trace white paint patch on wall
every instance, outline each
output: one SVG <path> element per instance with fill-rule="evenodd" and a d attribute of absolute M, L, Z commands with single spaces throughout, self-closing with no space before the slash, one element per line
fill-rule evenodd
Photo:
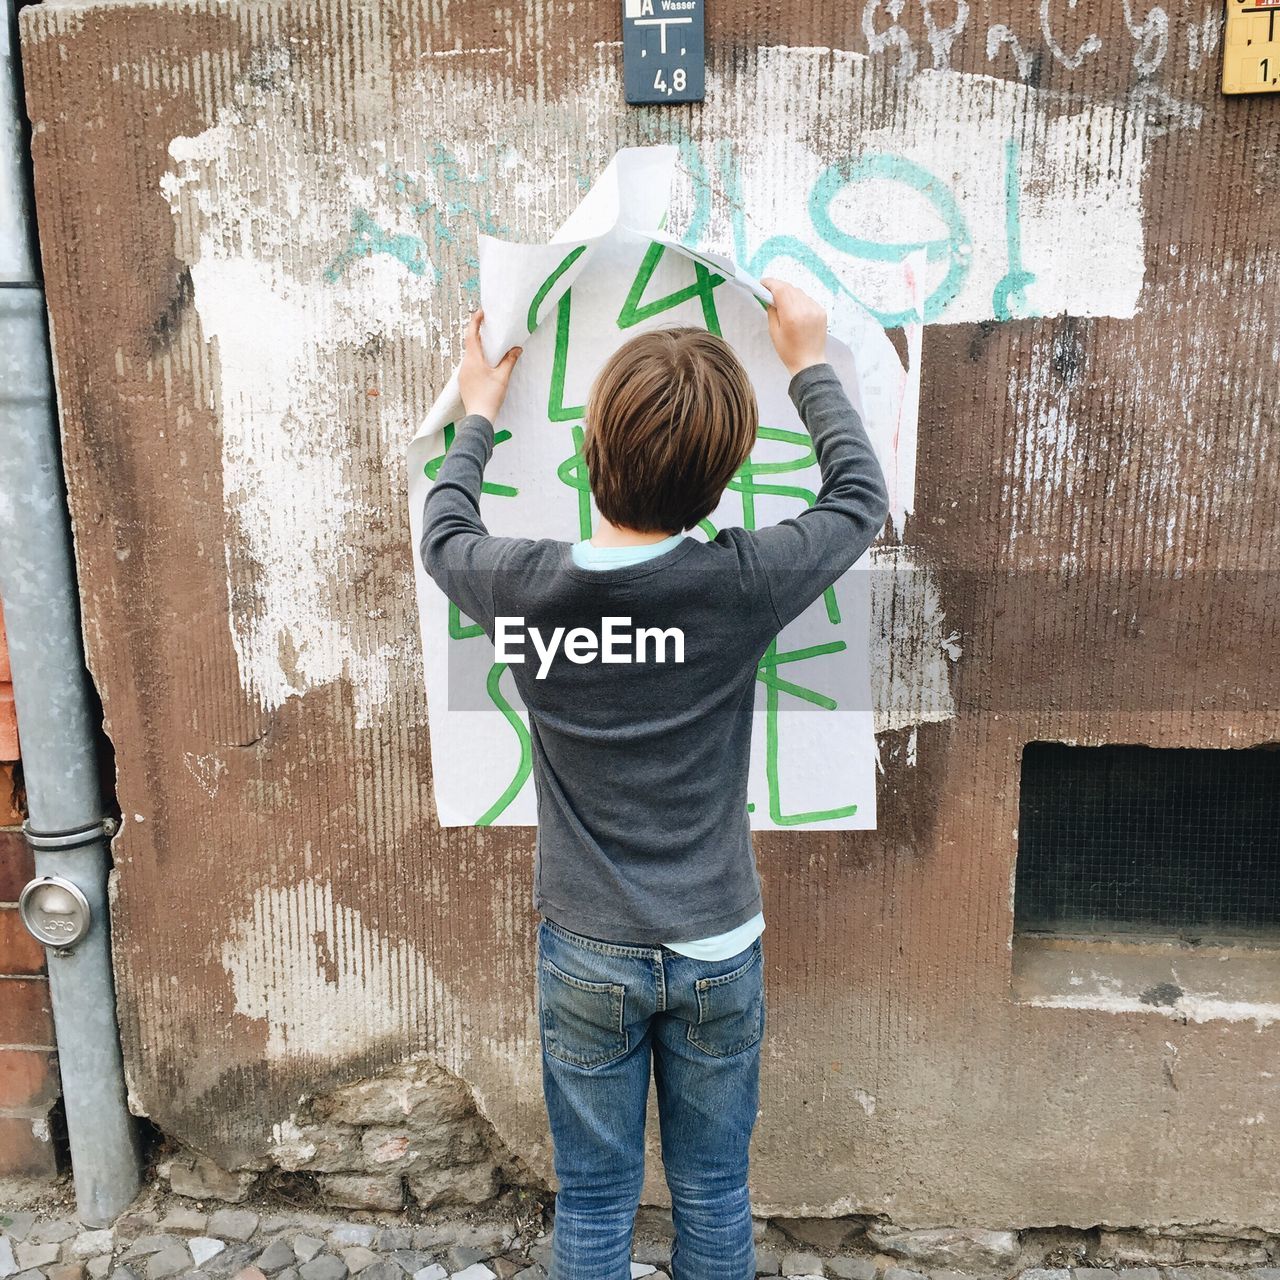
<path fill-rule="evenodd" d="M 371 184 L 344 169 L 326 173 L 323 160 L 288 144 L 290 123 L 267 116 L 247 126 L 224 120 L 196 138 L 177 138 L 169 146 L 176 168 L 161 181 L 162 190 L 191 238 L 190 268 L 203 335 L 216 349 L 224 497 L 231 525 L 226 546 L 230 624 L 242 685 L 268 711 L 310 688 L 345 677 L 354 691 L 357 724 L 364 728 L 389 695 L 393 664 L 412 660 L 412 644 L 373 627 L 337 583 L 351 575 L 361 527 L 380 517 L 379 490 L 360 466 L 352 418 L 366 388 L 351 354 L 372 343 L 428 337 L 421 301 L 422 280 L 393 258 L 380 255 L 331 286 L 320 283 L 321 272 L 346 239 L 352 209 L 373 202 Z M 376 465 L 395 473 L 400 455 L 388 438 Z M 325 186 L 342 191 L 329 202 L 310 199 Z M 271 174 L 270 193 L 262 191 L 263 174 Z"/>
<path fill-rule="evenodd" d="M 222 947 L 221 961 L 231 980 L 236 1013 L 266 1023 L 266 1057 L 275 1060 L 305 1056 L 339 1058 L 359 1052 L 370 1044 L 394 1036 L 410 1044 L 419 1034 L 415 1023 L 433 992 L 432 973 L 423 955 L 407 942 L 391 942 L 365 923 L 361 910 L 334 903 L 332 887 L 310 879 L 286 888 L 263 887 L 255 894 L 251 914 L 232 923 Z"/>
<path fill-rule="evenodd" d="M 872 548 L 868 571 L 871 582 L 870 664 L 876 733 L 954 718 L 955 704 L 951 689 L 951 667 L 961 653 L 954 631 L 947 625 L 936 580 L 929 567 L 917 564 L 909 547 Z M 911 742 L 904 762 L 915 765 L 915 742 Z"/>
<path fill-rule="evenodd" d="M 271 265 L 247 257 L 202 259 L 191 268 L 206 337 L 217 342 L 221 369 L 223 487 L 236 537 L 227 544 L 229 577 L 235 582 L 237 557 L 248 554 L 256 581 L 251 606 L 233 593 L 232 609 L 238 615 L 232 633 L 245 686 L 269 709 L 310 687 L 346 677 L 357 694 L 357 723 L 363 727 L 387 695 L 390 646 L 361 646 L 361 619 L 336 613 L 333 586 L 349 555 L 351 522 L 377 514 L 351 474 L 349 399 L 336 379 L 298 377 L 300 369 L 315 368 L 325 349 L 366 340 L 384 307 L 401 306 L 400 285 L 384 259 L 357 290 L 316 294 L 297 285 Z M 293 416 L 306 423 L 306 430 L 290 429 Z M 244 324 L 246 311 L 256 316 L 255 324 Z"/>
<path fill-rule="evenodd" d="M 1007 381 L 1010 417 L 1020 428 L 1013 450 L 1003 460 L 1002 510 L 1009 558 L 1019 568 L 1177 571 L 1266 568 L 1272 557 L 1268 541 L 1222 537 L 1232 511 L 1247 521 L 1258 475 L 1266 473 L 1277 445 L 1273 428 L 1274 371 L 1280 364 L 1280 339 L 1270 321 L 1274 306 L 1268 284 L 1280 275 L 1280 253 L 1270 248 L 1180 267 L 1175 244 L 1169 261 L 1150 283 L 1130 339 L 1132 349 L 1158 342 L 1163 358 L 1158 368 L 1126 358 L 1125 348 L 1099 342 L 1068 322 L 1039 330 L 1019 347 Z M 1237 326 L 1253 346 L 1249 377 L 1240 377 L 1238 351 L 1221 340 L 1221 313 L 1206 300 L 1237 299 Z M 1101 391 L 1137 424 L 1119 446 L 1097 427 L 1097 403 Z M 1198 415 L 1189 407 L 1203 402 L 1206 386 L 1223 388 L 1219 413 Z M 1107 524 L 1123 505 L 1124 528 Z"/>
<path fill-rule="evenodd" d="M 1254 529 L 1258 477 L 1273 474 L 1280 435 L 1276 429 L 1276 371 L 1280 366 L 1280 324 L 1276 323 L 1275 283 L 1280 276 L 1280 246 L 1266 245 L 1208 262 L 1185 262 L 1165 277 L 1155 300 L 1175 318 L 1159 327 L 1167 369 L 1158 374 L 1144 362 L 1133 371 L 1133 397 L 1151 426 L 1141 437 L 1147 454 L 1132 467 L 1131 519 L 1142 529 L 1144 562 L 1176 570 L 1218 568 L 1268 572 L 1275 566 L 1274 536 L 1220 537 L 1223 529 Z M 1243 347 L 1222 340 L 1221 315 L 1206 300 L 1233 299 L 1234 317 Z M 1204 400 L 1204 387 L 1221 388 L 1229 398 L 1219 400 L 1216 414 L 1197 413 L 1190 407 Z"/>
<path fill-rule="evenodd" d="M 702 245 L 730 248 L 755 274 L 775 273 L 822 290 L 832 282 L 890 319 L 909 308 L 898 265 L 911 247 L 927 246 L 930 260 L 925 283 L 931 321 L 960 322 L 1023 315 L 1134 315 L 1144 276 L 1141 182 L 1145 158 L 1143 113 L 1066 97 L 992 77 L 952 71 L 921 71 L 889 95 L 873 63 L 862 55 L 830 49 L 770 47 L 757 49 L 752 90 L 712 81 L 701 117 L 703 169 L 674 208 L 672 223 Z"/>
<path fill-rule="evenodd" d="M 1158 1015 L 1184 1022 L 1204 1023 L 1213 1021 L 1252 1022 L 1259 1030 L 1280 1021 L 1280 1004 L 1242 1001 L 1185 994 L 1170 1005 L 1154 1005 L 1134 995 L 1120 995 L 1108 996 L 1092 992 L 1078 996 L 1061 995 L 1032 998 L 1019 1002 L 1042 1008 L 1088 1010 L 1110 1013 Z"/>
<path fill-rule="evenodd" d="M 1034 335 L 1024 352 L 1025 365 L 1011 365 L 1008 371 L 1008 395 L 1018 433 L 1013 452 L 1003 459 L 1002 509 L 1007 525 L 1007 539 L 1021 557 L 1040 563 L 1047 559 L 1066 567 L 1075 563 L 1075 538 L 1069 536 L 1065 549 L 1056 542 L 1064 537 L 1059 521 L 1048 518 L 1047 512 L 1072 507 L 1078 482 L 1085 479 L 1086 458 L 1081 456 L 1072 402 L 1074 375 L 1061 376 L 1059 369 L 1070 369 L 1076 357 L 1069 335 Z"/>

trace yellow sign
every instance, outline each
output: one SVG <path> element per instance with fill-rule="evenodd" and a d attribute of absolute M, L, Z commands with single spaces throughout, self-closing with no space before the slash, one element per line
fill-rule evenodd
<path fill-rule="evenodd" d="M 1240 94 L 1280 92 L 1280 0 L 1228 0 L 1223 50 L 1222 92 L 1226 94 Z"/>

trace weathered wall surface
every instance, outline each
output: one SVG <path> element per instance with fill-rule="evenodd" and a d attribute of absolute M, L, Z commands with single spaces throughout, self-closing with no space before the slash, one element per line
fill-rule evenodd
<path fill-rule="evenodd" d="M 882 615 L 877 670 L 883 775 L 878 832 L 762 838 L 769 1018 L 752 1185 L 759 1212 L 884 1213 L 905 1224 L 1280 1223 L 1280 1028 L 1274 1011 L 1020 1004 L 1011 993 L 1012 878 L 1021 744 L 1033 738 L 1237 746 L 1280 738 L 1275 685 L 1277 442 L 1275 387 L 1280 338 L 1276 104 L 1217 95 L 1219 5 L 1139 0 L 711 5 L 707 104 L 664 111 L 623 106 L 617 4 L 125 3 L 29 7 L 22 32 L 44 251 L 90 655 L 116 746 L 126 827 L 117 840 L 115 936 L 134 1101 L 166 1130 L 229 1166 L 268 1162 L 291 1141 L 303 1096 L 325 1095 L 424 1050 L 467 1083 L 502 1141 L 551 1178 L 537 1063 L 530 831 L 441 830 L 434 824 L 410 575 L 402 447 L 453 363 L 474 292 L 476 229 L 528 240 L 549 236 L 620 144 L 677 141 L 690 171 L 678 224 L 761 271 L 837 280 L 892 320 L 899 309 L 873 243 L 928 243 L 931 269 L 915 510 L 886 534 L 885 561 L 919 566 Z M 646 1200 L 666 1201 L 654 1145 Z"/>

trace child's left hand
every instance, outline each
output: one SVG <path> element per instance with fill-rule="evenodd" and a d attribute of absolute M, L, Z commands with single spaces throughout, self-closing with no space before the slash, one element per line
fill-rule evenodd
<path fill-rule="evenodd" d="M 493 422 L 505 398 L 512 370 L 522 351 L 521 347 L 513 347 L 495 367 L 487 363 L 481 345 L 479 332 L 484 313 L 478 309 L 471 318 L 465 334 L 464 355 L 458 373 L 458 387 L 466 414 L 478 414 Z"/>

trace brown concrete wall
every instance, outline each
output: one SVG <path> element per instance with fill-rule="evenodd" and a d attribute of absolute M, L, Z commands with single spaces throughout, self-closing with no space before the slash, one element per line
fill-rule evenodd
<path fill-rule="evenodd" d="M 981 191 L 963 140 L 996 129 L 1020 148 L 1026 263 L 1046 284 L 1043 309 L 969 280 L 926 329 L 916 511 L 891 534 L 928 580 L 879 637 L 882 788 L 877 832 L 762 837 L 769 1017 L 752 1185 L 759 1212 L 887 1214 L 905 1225 L 1218 1222 L 1280 1226 L 1279 1032 L 1271 1009 L 1047 1008 L 1012 996 L 1012 892 L 1020 746 L 1030 738 L 1237 746 L 1279 738 L 1275 672 L 1277 447 L 1275 372 L 1280 345 L 1276 103 L 1217 94 L 1218 7 L 1017 0 L 1004 5 L 840 3 L 710 4 L 708 104 L 664 111 L 622 106 L 617 4 L 236 3 L 118 3 L 27 8 L 22 30 L 41 226 L 90 658 L 117 751 L 124 829 L 116 841 L 115 940 L 132 1097 L 162 1128 L 228 1165 L 269 1162 L 299 1104 L 424 1049 L 469 1083 L 502 1139 L 549 1177 L 533 1000 L 530 830 L 439 830 L 433 812 L 410 573 L 401 448 L 451 367 L 474 292 L 474 232 L 545 239 L 619 145 L 674 139 L 706 166 L 678 212 L 731 207 L 726 172 L 754 175 L 738 197 L 751 254 L 776 230 L 813 242 L 804 191 L 772 145 L 837 164 L 874 130 L 968 200 L 975 260 L 1012 255 L 1007 203 Z M 1090 235 L 1075 243 L 1054 207 L 1112 192 Z M 655 1147 L 646 1200 L 665 1201 Z M 1139 272 L 1129 288 L 1108 252 Z"/>

